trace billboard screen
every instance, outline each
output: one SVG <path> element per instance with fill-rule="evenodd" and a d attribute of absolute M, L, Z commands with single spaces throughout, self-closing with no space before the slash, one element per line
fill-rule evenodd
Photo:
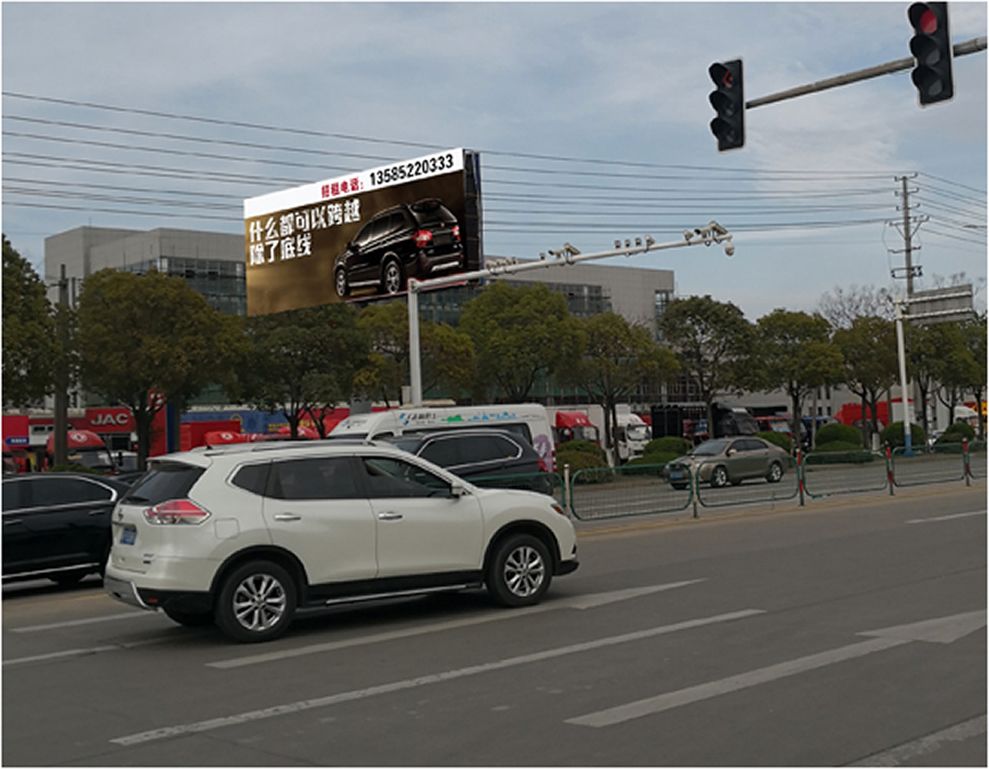
<path fill-rule="evenodd" d="M 244 200 L 247 307 L 249 316 L 405 292 L 408 277 L 422 279 L 481 269 L 479 159 L 475 152 L 454 149 Z"/>

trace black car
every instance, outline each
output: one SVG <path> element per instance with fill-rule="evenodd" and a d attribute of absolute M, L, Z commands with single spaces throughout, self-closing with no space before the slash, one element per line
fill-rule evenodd
<path fill-rule="evenodd" d="M 336 292 L 340 298 L 348 297 L 353 289 L 373 287 L 378 293 L 391 294 L 404 290 L 408 277 L 424 278 L 437 273 L 465 269 L 464 252 L 457 218 L 438 199 L 428 198 L 409 204 L 398 205 L 380 212 L 364 225 L 335 261 L 334 276 Z"/>
<path fill-rule="evenodd" d="M 482 486 L 502 486 L 527 489 L 552 495 L 555 480 L 532 445 L 516 433 L 506 430 L 471 428 L 458 429 L 405 435 L 387 439 L 390 443 L 446 469 L 464 479 Z"/>
<path fill-rule="evenodd" d="M 111 477 L 73 473 L 45 472 L 3 477 L 2 484 L 3 555 L 3 582 L 47 577 L 62 585 L 73 585 L 89 573 L 103 573 L 111 542 L 111 514 L 117 501 L 130 486 Z"/>

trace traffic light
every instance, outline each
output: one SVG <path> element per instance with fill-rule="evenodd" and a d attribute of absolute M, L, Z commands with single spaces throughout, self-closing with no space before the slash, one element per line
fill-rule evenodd
<path fill-rule="evenodd" d="M 711 130 L 718 141 L 718 152 L 740 148 L 744 145 L 745 138 L 744 125 L 744 115 L 745 105 L 743 91 L 742 61 L 737 59 L 726 62 L 712 64 L 709 69 L 709 74 L 716 88 L 708 97 L 717 114 L 710 124 Z"/>
<path fill-rule="evenodd" d="M 908 17 L 914 31 L 910 44 L 910 49 L 916 60 L 916 66 L 912 72 L 912 79 L 919 92 L 919 101 L 922 106 L 951 99 L 953 95 L 952 48 L 948 23 L 947 2 L 915 2 L 908 8 Z"/>

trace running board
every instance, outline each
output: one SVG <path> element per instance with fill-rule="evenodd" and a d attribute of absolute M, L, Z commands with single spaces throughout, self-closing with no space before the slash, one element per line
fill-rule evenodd
<path fill-rule="evenodd" d="M 463 583 L 432 587 L 371 594 L 328 599 L 322 603 L 326 606 L 365 602 L 385 599 L 416 596 L 435 593 L 450 592 L 483 587 L 481 583 Z"/>

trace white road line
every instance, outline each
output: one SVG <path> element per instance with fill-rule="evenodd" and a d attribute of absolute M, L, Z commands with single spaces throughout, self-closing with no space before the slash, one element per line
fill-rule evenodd
<path fill-rule="evenodd" d="M 908 640 L 878 638 L 841 648 L 778 664 L 708 683 L 641 700 L 567 720 L 566 723 L 599 728 L 609 726 L 682 706 L 839 662 L 908 643 Z"/>
<path fill-rule="evenodd" d="M 67 650 L 3 661 L 4 667 L 58 659 L 85 656 L 112 651 L 116 651 L 160 643 L 164 643 L 164 639 L 147 639 L 147 640 Z"/>
<path fill-rule="evenodd" d="M 325 642 L 292 649 L 287 649 L 207 663 L 205 666 L 220 669 L 230 669 L 375 643 L 400 639 L 503 620 L 513 619 L 531 614 L 570 608 L 583 610 L 702 582 L 703 578 L 685 581 L 578 596 L 541 604 L 537 606 L 506 612 L 495 612 L 479 616 L 437 623 L 420 627 L 408 628 L 345 640 Z"/>
<path fill-rule="evenodd" d="M 193 723 L 162 728 L 112 739 L 111 743 L 126 745 L 139 744 L 186 734 L 197 733 L 278 716 L 367 698 L 379 695 L 467 677 L 572 654 L 598 649 L 680 631 L 763 614 L 763 610 L 750 609 L 668 625 L 548 650 L 464 668 L 398 681 L 364 689 L 335 694 Z"/>
<path fill-rule="evenodd" d="M 987 716 L 985 714 L 940 731 L 920 738 L 867 758 L 849 766 L 871 766 L 890 767 L 897 766 L 938 750 L 944 743 L 964 740 L 985 734 L 987 730 Z"/>
<path fill-rule="evenodd" d="M 41 625 L 29 626 L 8 629 L 12 633 L 25 633 L 43 631 L 64 628 L 124 619 L 131 619 L 149 616 L 154 616 L 158 613 L 140 610 L 133 611 L 116 614 L 90 618 L 53 623 Z"/>
<path fill-rule="evenodd" d="M 907 520 L 905 523 L 910 524 L 914 524 L 946 521 L 961 518 L 977 516 L 984 516 L 988 513 L 985 509 L 980 511 L 975 511 L 948 515 L 936 517 Z"/>

